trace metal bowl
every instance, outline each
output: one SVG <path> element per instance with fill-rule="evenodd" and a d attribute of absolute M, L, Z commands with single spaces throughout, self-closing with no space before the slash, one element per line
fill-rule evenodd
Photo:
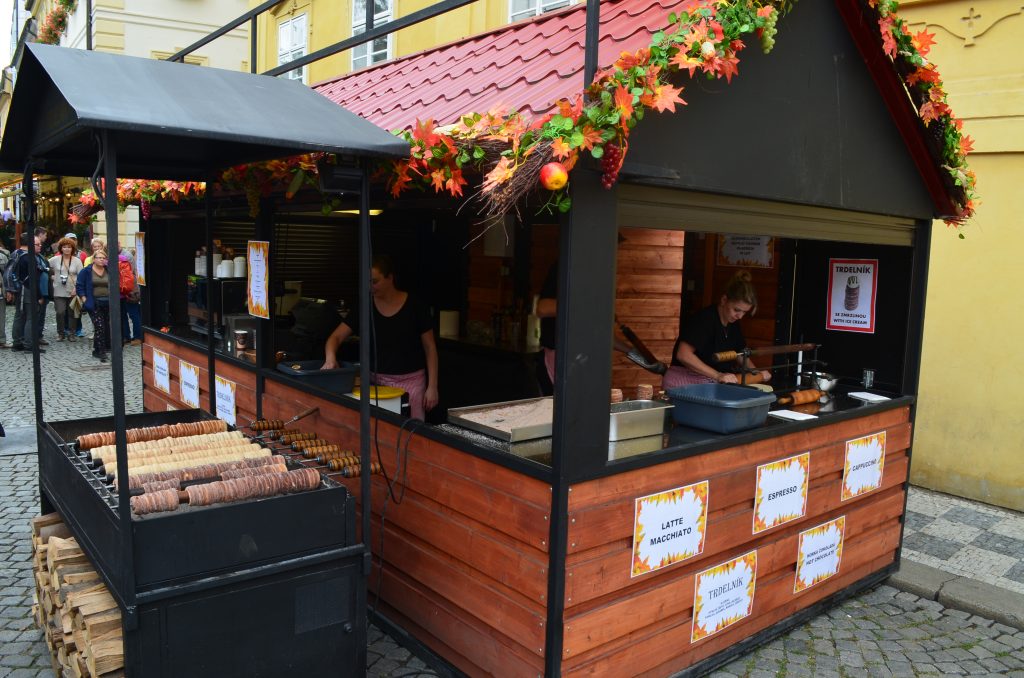
<path fill-rule="evenodd" d="M 832 374 L 821 372 L 804 372 L 800 375 L 805 379 L 811 381 L 817 389 L 827 393 L 838 383 L 839 379 Z"/>

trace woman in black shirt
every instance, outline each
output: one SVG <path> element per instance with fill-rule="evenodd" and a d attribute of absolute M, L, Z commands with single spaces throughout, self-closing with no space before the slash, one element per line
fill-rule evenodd
<path fill-rule="evenodd" d="M 695 314 L 688 320 L 675 344 L 672 363 L 663 379 L 663 388 L 667 390 L 681 386 L 702 383 L 739 383 L 739 377 L 731 371 L 741 367 L 735 362 L 723 363 L 714 361 L 712 355 L 725 351 L 742 351 L 747 346 L 738 322 L 747 313 L 753 314 L 757 307 L 757 296 L 748 271 L 738 271 L 729 283 L 717 304 L 710 306 Z M 772 375 L 767 371 L 761 371 L 762 381 L 768 381 Z"/>
<path fill-rule="evenodd" d="M 370 338 L 372 380 L 375 385 L 400 387 L 408 393 L 412 418 L 423 420 L 426 411 L 434 408 L 438 401 L 437 379 L 438 365 L 437 351 L 429 309 L 408 293 L 397 289 L 394 284 L 393 265 L 388 257 L 374 257 L 371 273 L 371 290 L 373 297 L 373 333 Z M 332 369 L 338 366 L 336 353 L 342 342 L 354 332 L 359 316 L 357 309 L 353 309 L 348 317 L 353 320 L 342 321 L 326 341 L 325 362 L 322 369 Z"/>

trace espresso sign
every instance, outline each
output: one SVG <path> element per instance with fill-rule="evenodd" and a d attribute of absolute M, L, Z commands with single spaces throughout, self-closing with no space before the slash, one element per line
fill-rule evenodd
<path fill-rule="evenodd" d="M 200 373 L 198 367 L 180 359 L 179 361 L 179 375 L 180 397 L 182 402 L 193 408 L 200 408 L 200 392 L 199 383 Z"/>
<path fill-rule="evenodd" d="M 804 517 L 806 510 L 809 474 L 809 452 L 782 460 L 757 466 L 755 501 L 753 519 L 753 534 L 759 533 L 795 519 Z"/>

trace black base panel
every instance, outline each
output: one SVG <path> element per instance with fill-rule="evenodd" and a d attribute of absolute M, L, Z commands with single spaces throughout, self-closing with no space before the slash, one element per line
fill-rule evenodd
<path fill-rule="evenodd" d="M 363 676 L 366 669 L 365 583 L 362 575 L 363 557 L 357 548 L 344 558 L 139 606 L 139 628 L 126 637 L 126 667 L 128 675 L 149 678 L 230 678 L 306 678 L 310 676 L 342 675 Z"/>

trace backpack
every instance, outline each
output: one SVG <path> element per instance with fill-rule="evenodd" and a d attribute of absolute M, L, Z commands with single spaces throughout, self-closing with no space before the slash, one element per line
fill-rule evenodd
<path fill-rule="evenodd" d="M 130 263 L 127 261 L 118 261 L 119 271 L 119 292 L 122 297 L 126 297 L 131 294 L 134 289 L 135 284 L 135 280 Z"/>
<path fill-rule="evenodd" d="M 21 257 L 26 251 L 19 249 L 13 252 L 4 270 L 3 277 L 3 284 L 5 291 L 16 295 L 22 288 L 22 282 L 18 278 L 16 272 L 17 264 Z"/>

